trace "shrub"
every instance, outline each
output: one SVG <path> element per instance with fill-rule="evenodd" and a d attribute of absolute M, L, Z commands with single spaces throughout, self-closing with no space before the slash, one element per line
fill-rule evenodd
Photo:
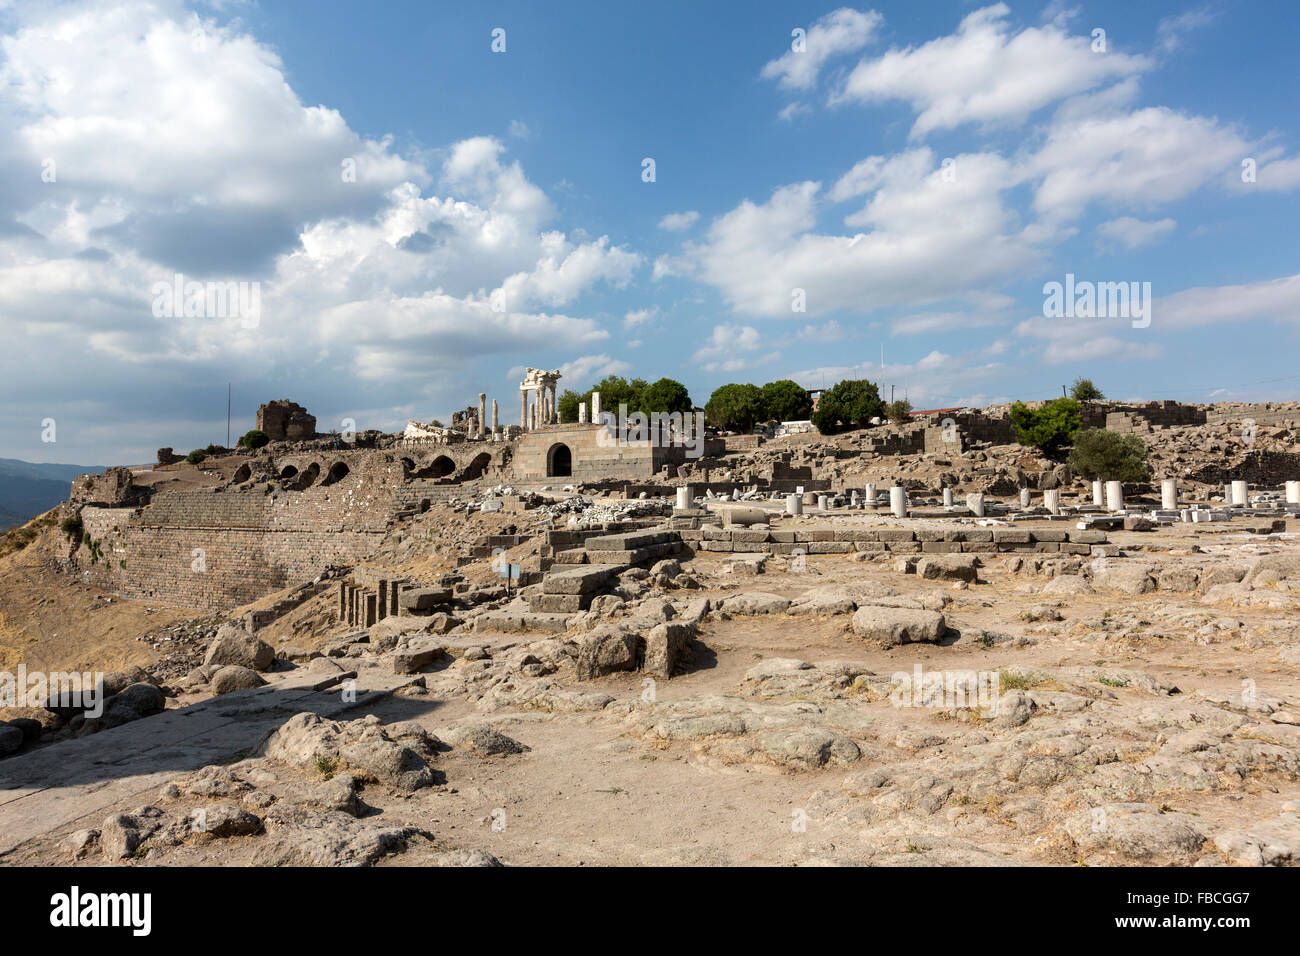
<path fill-rule="evenodd" d="M 1090 480 L 1140 482 L 1149 479 L 1149 470 L 1146 463 L 1147 451 L 1144 441 L 1135 435 L 1123 435 L 1102 429 L 1087 429 L 1079 432 L 1075 437 L 1074 446 L 1068 458 L 1068 464 L 1075 473 Z"/>
<path fill-rule="evenodd" d="M 83 524 L 79 516 L 70 516 L 63 519 L 60 526 L 62 531 L 68 539 L 79 538 L 83 535 Z"/>
<path fill-rule="evenodd" d="M 1081 425 L 1081 415 L 1079 403 L 1073 399 L 1059 398 L 1048 402 L 1033 410 L 1020 401 L 1013 404 L 1009 412 L 1010 421 L 1017 440 L 1020 444 L 1037 448 L 1048 454 L 1052 454 L 1071 441 Z"/>
<path fill-rule="evenodd" d="M 190 452 L 185 460 L 192 465 L 197 465 L 203 462 L 207 458 L 207 453 L 201 449 L 195 449 Z"/>
<path fill-rule="evenodd" d="M 246 448 L 253 450 L 265 446 L 270 440 L 268 435 L 263 431 L 259 429 L 251 429 L 240 439 L 240 443 Z"/>
<path fill-rule="evenodd" d="M 884 405 L 884 412 L 891 422 L 898 424 L 902 424 L 910 421 L 912 407 L 909 401 L 903 399 Z"/>
<path fill-rule="evenodd" d="M 1079 378 L 1074 381 L 1070 391 L 1070 397 L 1080 402 L 1089 401 L 1101 401 L 1105 399 L 1104 394 L 1094 384 L 1090 379 Z"/>
<path fill-rule="evenodd" d="M 813 425 L 823 434 L 832 434 L 854 428 L 867 427 L 871 418 L 881 415 L 882 406 L 877 385 L 866 380 L 843 380 L 824 393 L 811 417 Z"/>

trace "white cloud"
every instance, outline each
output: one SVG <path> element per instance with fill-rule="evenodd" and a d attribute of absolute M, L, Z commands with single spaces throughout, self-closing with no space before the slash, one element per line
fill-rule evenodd
<path fill-rule="evenodd" d="M 831 58 L 860 50 L 871 41 L 883 18 L 874 11 L 857 11 L 850 8 L 841 8 L 822 17 L 806 30 L 804 49 L 797 52 L 793 47 L 780 57 L 766 63 L 760 74 L 763 79 L 776 79 L 782 87 L 797 90 L 806 90 L 814 87 L 821 69 Z"/>
<path fill-rule="evenodd" d="M 1238 167 L 1241 158 L 1249 153 L 1249 145 L 1230 128 L 1221 127 L 1214 119 L 1184 114 L 1167 108 L 1152 107 L 1116 115 L 1091 117 L 1078 122 L 1054 123 L 1042 148 L 1021 167 L 1024 178 L 1040 180 L 1034 199 L 1034 208 L 1051 221 L 1076 217 L 1093 201 L 1139 208 L 1150 208 L 1182 198 L 1210 182 L 1219 180 L 1228 169 Z"/>
<path fill-rule="evenodd" d="M 528 124 L 521 120 L 514 119 L 509 122 L 508 131 L 510 136 L 521 139 L 527 139 L 531 137 L 532 132 Z"/>
<path fill-rule="evenodd" d="M 631 329 L 651 321 L 659 314 L 658 307 L 627 311 L 623 321 L 624 328 Z"/>
<path fill-rule="evenodd" d="M 704 241 L 686 244 L 680 255 L 657 261 L 655 273 L 694 276 L 718 288 L 735 311 L 746 314 L 801 319 L 843 308 L 864 313 L 883 306 L 931 302 L 970 291 L 990 281 L 1012 275 L 1037 259 L 1033 248 L 1014 229 L 1014 221 L 1002 204 L 1001 192 L 1014 184 L 1014 168 L 997 154 L 983 153 L 953 157 L 954 178 L 946 178 L 929 149 L 922 148 L 887 158 L 874 156 L 858 164 L 831 189 L 830 199 L 841 200 L 871 193 L 863 208 L 845 217 L 846 225 L 868 229 L 853 236 L 824 234 L 813 231 L 821 185 L 813 181 L 782 186 L 762 205 L 746 201 L 713 222 Z M 805 293 L 807 315 L 793 311 L 797 288 Z"/>
<path fill-rule="evenodd" d="M 607 354 L 602 353 L 595 355 L 586 355 L 560 365 L 561 376 L 568 381 L 565 387 L 581 392 L 606 376 L 620 374 L 630 370 L 633 366 L 625 361 L 613 359 Z"/>
<path fill-rule="evenodd" d="M 682 212 L 665 215 L 658 224 L 658 228 L 668 231 L 683 231 L 689 228 L 699 219 L 699 214 L 696 210 Z"/>
<path fill-rule="evenodd" d="M 911 135 L 918 136 L 972 122 L 986 124 L 1023 122 L 1034 112 L 1058 100 L 1150 68 L 1149 58 L 1120 53 L 1112 48 L 1104 53 L 1093 53 L 1090 36 L 1069 36 L 1060 20 L 1014 33 L 1006 21 L 1011 10 L 1000 2 L 965 16 L 954 35 L 934 39 L 917 48 L 894 49 L 877 58 L 859 63 L 831 99 L 832 105 L 848 102 L 873 103 L 903 99 L 918 113 Z"/>
<path fill-rule="evenodd" d="M 12 344 L 0 357 L 0 381 L 60 420 L 60 435 L 95 435 L 99 416 L 116 413 L 103 392 L 106 359 L 118 364 L 116 404 L 156 402 L 161 389 L 176 400 L 171 416 L 180 428 L 207 415 L 203 381 L 259 381 L 297 376 L 295 399 L 319 388 L 322 415 L 356 402 L 346 382 L 365 380 L 368 409 L 421 397 L 420 407 L 459 405 L 476 359 L 518 352 L 596 351 L 610 335 L 593 320 L 561 310 L 598 285 L 624 286 L 642 262 L 640 256 L 601 237 L 546 228 L 557 209 L 495 138 L 479 137 L 451 144 L 436 175 L 394 152 L 390 141 L 362 139 L 335 110 L 300 102 L 274 53 L 238 26 L 202 21 L 169 3 L 32 7 L 0 42 L 0 158 L 6 168 L 31 169 L 36 188 L 0 181 L 0 304 Z M 187 279 L 260 282 L 261 323 L 246 329 L 239 318 L 154 318 L 151 287 L 181 271 Z M 40 184 L 41 161 L 55 159 L 57 182 Z M 48 369 L 62 372 L 52 391 Z"/>
<path fill-rule="evenodd" d="M 1130 217 L 1121 217 L 1101 224 L 1097 227 L 1097 232 L 1102 238 L 1121 245 L 1130 250 L 1142 247 L 1164 238 L 1173 233 L 1176 227 L 1176 221 L 1170 217 L 1156 221 L 1145 221 Z"/>
<path fill-rule="evenodd" d="M 1157 27 L 1157 42 L 1162 51 L 1171 52 L 1181 46 L 1185 35 L 1193 30 L 1207 25 L 1213 21 L 1214 14 L 1207 5 L 1199 8 L 1166 17 L 1160 20 Z"/>
<path fill-rule="evenodd" d="M 1218 287 L 1197 287 L 1156 299 L 1152 311 L 1153 327 L 1195 327 L 1260 319 L 1290 323 L 1300 323 L 1300 274 L 1269 280 Z"/>
<path fill-rule="evenodd" d="M 804 114 L 812 112 L 812 107 L 796 101 L 788 104 L 778 112 L 778 118 L 785 122 L 790 123 L 798 116 Z"/>

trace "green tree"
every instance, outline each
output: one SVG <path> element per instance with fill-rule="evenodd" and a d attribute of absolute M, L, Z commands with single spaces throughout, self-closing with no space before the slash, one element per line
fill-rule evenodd
<path fill-rule="evenodd" d="M 824 393 L 811 417 L 813 425 L 824 435 L 867 426 L 870 419 L 881 414 L 882 406 L 877 385 L 867 380 L 843 380 Z"/>
<path fill-rule="evenodd" d="M 1079 402 L 1094 401 L 1101 401 L 1105 399 L 1104 395 L 1089 378 L 1077 378 L 1072 385 L 1069 396 Z"/>
<path fill-rule="evenodd" d="M 195 449 L 190 452 L 185 460 L 190 464 L 197 465 L 203 462 L 207 458 L 207 453 L 201 449 Z"/>
<path fill-rule="evenodd" d="M 656 413 L 688 413 L 694 408 L 687 388 L 680 382 L 664 377 L 645 387 L 641 395 L 641 410 L 648 415 Z"/>
<path fill-rule="evenodd" d="M 735 431 L 747 431 L 762 417 L 764 411 L 761 390 L 752 384 L 731 383 L 719 387 L 712 394 L 705 407 L 706 420 L 715 427 Z"/>
<path fill-rule="evenodd" d="M 1078 432 L 1074 440 L 1074 446 L 1068 457 L 1068 464 L 1075 473 L 1089 480 L 1136 482 L 1149 480 L 1150 472 L 1146 463 L 1147 449 L 1142 439 L 1132 434 L 1121 434 L 1103 429 L 1085 429 Z"/>
<path fill-rule="evenodd" d="M 1081 414 L 1079 402 L 1068 398 L 1058 398 L 1045 403 L 1037 409 L 1032 409 L 1020 401 L 1011 406 L 1009 416 L 1017 441 L 1023 445 L 1037 448 L 1047 454 L 1052 454 L 1071 442 L 1081 425 Z"/>
<path fill-rule="evenodd" d="M 911 421 L 911 415 L 912 407 L 910 402 L 905 399 L 901 399 L 894 402 L 888 403 L 884 406 L 884 412 L 891 422 L 898 424 L 903 424 Z"/>
<path fill-rule="evenodd" d="M 812 401 L 805 389 L 796 382 L 786 379 L 767 383 L 760 389 L 763 408 L 763 418 L 781 421 L 798 421 L 807 420 L 812 413 Z"/>
<path fill-rule="evenodd" d="M 576 423 L 578 419 L 578 408 L 584 397 L 571 389 L 567 389 L 560 394 L 557 403 L 557 411 L 561 423 Z"/>
<path fill-rule="evenodd" d="M 269 436 L 263 431 L 259 429 L 251 429 L 240 439 L 240 443 L 246 448 L 253 450 L 264 446 L 269 443 Z"/>

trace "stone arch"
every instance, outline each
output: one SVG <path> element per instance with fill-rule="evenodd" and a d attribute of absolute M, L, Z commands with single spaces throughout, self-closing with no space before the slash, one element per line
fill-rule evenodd
<path fill-rule="evenodd" d="M 461 476 L 461 480 L 468 481 L 474 480 L 482 476 L 491 463 L 492 457 L 490 453 L 484 452 L 475 456 L 467 466 Z"/>
<path fill-rule="evenodd" d="M 572 450 L 565 443 L 556 443 L 548 449 L 546 462 L 547 466 L 546 471 L 548 477 L 570 477 L 573 472 L 573 461 Z"/>
<path fill-rule="evenodd" d="M 339 481 L 346 477 L 349 473 L 350 469 L 346 463 L 342 461 L 338 461 L 331 465 L 326 477 L 322 482 L 322 486 L 330 485 Z"/>
<path fill-rule="evenodd" d="M 286 464 L 281 470 L 279 476 L 281 480 L 294 480 L 299 474 L 299 470 L 294 464 Z"/>
<path fill-rule="evenodd" d="M 295 483 L 295 490 L 304 490 L 315 484 L 320 474 L 320 467 L 319 463 L 313 461 L 306 469 L 302 471 Z"/>

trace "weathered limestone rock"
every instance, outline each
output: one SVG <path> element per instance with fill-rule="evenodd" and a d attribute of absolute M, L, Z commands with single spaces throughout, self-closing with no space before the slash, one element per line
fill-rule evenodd
<path fill-rule="evenodd" d="M 909 643 L 925 642 L 932 643 L 941 640 L 946 632 L 946 624 L 943 614 L 933 611 L 873 606 L 863 606 L 853 615 L 852 626 L 855 634 L 865 639 L 876 641 L 887 646 Z"/>
<path fill-rule="evenodd" d="M 964 581 L 973 583 L 978 581 L 978 568 L 979 560 L 976 555 L 952 554 L 940 554 L 922 557 L 917 563 L 916 572 L 920 578 L 931 580 L 949 580 Z"/>
<path fill-rule="evenodd" d="M 244 629 L 232 624 L 226 624 L 219 629 L 204 658 L 204 664 L 217 666 L 234 665 L 258 671 L 268 670 L 273 664 L 275 656 L 273 648 Z"/>
<path fill-rule="evenodd" d="M 219 696 L 237 691 L 251 689 L 265 685 L 266 681 L 255 671 L 249 668 L 236 665 L 229 665 L 218 669 L 211 679 L 210 685 L 213 693 Z"/>
<path fill-rule="evenodd" d="M 697 629 L 694 623 L 670 621 L 654 626 L 646 636 L 643 670 L 653 677 L 668 679 L 691 660 L 691 648 Z"/>
<path fill-rule="evenodd" d="M 610 673 L 635 669 L 637 662 L 638 641 L 636 635 L 621 625 L 605 625 L 588 633 L 581 641 L 576 665 L 577 677 L 581 680 L 590 680 Z"/>

